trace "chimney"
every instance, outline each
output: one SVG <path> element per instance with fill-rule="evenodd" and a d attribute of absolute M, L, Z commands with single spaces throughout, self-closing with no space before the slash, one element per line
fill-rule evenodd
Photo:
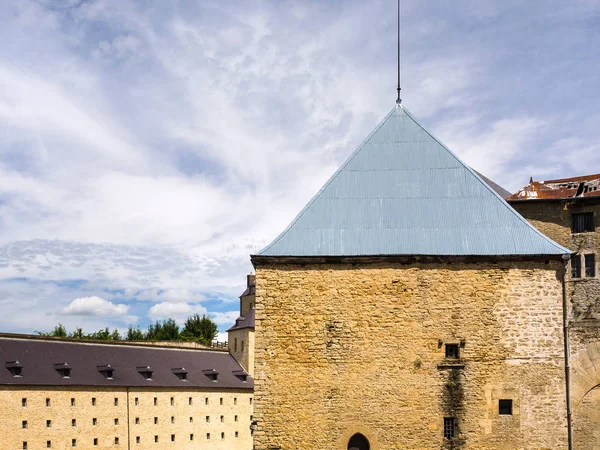
<path fill-rule="evenodd" d="M 250 287 L 255 285 L 255 281 L 256 275 L 252 273 L 251 272 L 248 276 L 247 274 L 247 287 Z"/>

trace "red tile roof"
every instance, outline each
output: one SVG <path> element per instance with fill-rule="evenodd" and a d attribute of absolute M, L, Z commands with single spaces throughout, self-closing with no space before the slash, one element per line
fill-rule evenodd
<path fill-rule="evenodd" d="M 600 174 L 593 174 L 584 176 L 542 181 L 534 181 L 531 179 L 529 184 L 505 199 L 509 201 L 530 200 L 543 200 L 558 199 L 577 198 L 600 197 Z"/>

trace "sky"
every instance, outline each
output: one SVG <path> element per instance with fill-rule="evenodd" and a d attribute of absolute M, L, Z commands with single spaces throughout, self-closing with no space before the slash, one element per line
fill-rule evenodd
<path fill-rule="evenodd" d="M 61 321 L 70 331 L 79 325 L 89 332 L 108 327 L 122 330 L 171 317 L 181 322 L 192 313 L 207 314 L 219 324 L 220 339 L 238 315 L 238 297 L 245 288 L 245 275 L 253 270 L 249 257 L 276 237 L 394 105 L 396 97 L 396 0 L 343 1 L 103 0 L 0 0 L 0 189 L 0 331 L 26 333 L 49 330 Z M 529 181 L 600 173 L 600 44 L 600 0 L 454 0 L 402 0 L 402 105 L 467 163 L 513 193 Z"/>

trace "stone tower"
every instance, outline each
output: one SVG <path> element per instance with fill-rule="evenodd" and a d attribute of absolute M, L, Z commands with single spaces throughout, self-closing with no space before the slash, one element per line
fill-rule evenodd
<path fill-rule="evenodd" d="M 254 371 L 254 347 L 255 341 L 254 337 L 255 327 L 255 275 L 250 273 L 247 277 L 247 287 L 240 297 L 240 317 L 237 318 L 234 326 L 227 330 L 228 334 L 228 342 L 230 353 L 247 372 L 253 377 Z"/>
<path fill-rule="evenodd" d="M 423 127 L 400 105 L 392 110 L 291 223 L 281 235 L 251 259 L 256 269 L 255 449 L 429 449 L 562 449 L 567 445 L 563 333 L 563 259 L 572 253 L 542 234 L 512 209 L 488 184 Z"/>

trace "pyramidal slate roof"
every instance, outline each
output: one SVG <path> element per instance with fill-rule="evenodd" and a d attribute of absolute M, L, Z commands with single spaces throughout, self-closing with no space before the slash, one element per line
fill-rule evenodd
<path fill-rule="evenodd" d="M 420 125 L 406 109 L 398 105 L 383 120 L 282 233 L 270 244 L 259 252 L 257 256 L 308 256 L 475 255 L 561 255 L 570 252 L 541 233 L 524 219 L 469 167 Z"/>

